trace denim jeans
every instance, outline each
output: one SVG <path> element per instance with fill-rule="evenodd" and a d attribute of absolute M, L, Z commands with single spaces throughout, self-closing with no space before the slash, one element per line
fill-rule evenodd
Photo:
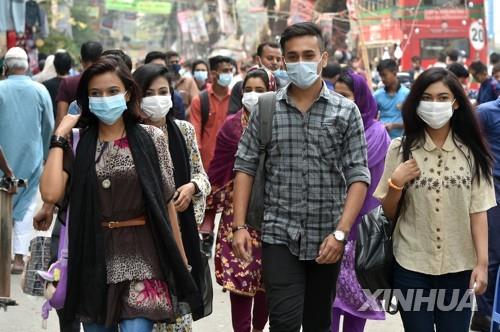
<path fill-rule="evenodd" d="M 126 320 L 122 320 L 119 324 L 120 332 L 152 332 L 154 323 L 152 321 L 142 318 L 136 318 L 134 319 Z M 85 332 L 118 332 L 118 326 L 110 327 L 109 328 L 102 325 L 94 324 L 85 324 L 84 322 L 83 326 Z"/>
<path fill-rule="evenodd" d="M 401 299 L 399 305 L 400 312 L 404 327 L 405 332 L 468 332 L 472 312 L 471 307 L 472 303 L 469 300 L 468 305 L 462 305 L 464 299 L 473 299 L 469 295 L 469 284 L 471 271 L 466 271 L 441 275 L 431 275 L 410 271 L 402 267 L 396 263 L 394 270 L 394 280 L 393 289 L 401 291 L 401 295 L 411 304 L 411 308 L 403 308 Z M 453 301 L 456 305 L 451 308 L 451 302 L 454 297 L 458 299 Z M 415 296 L 419 291 L 424 296 L 419 297 Z M 437 296 L 430 296 L 433 292 L 437 292 Z M 409 299 L 413 293 L 413 299 L 410 303 Z M 440 299 L 439 292 L 444 296 Z M 444 310 L 446 306 L 450 307 L 446 310 Z M 416 304 L 419 301 L 420 305 Z"/>

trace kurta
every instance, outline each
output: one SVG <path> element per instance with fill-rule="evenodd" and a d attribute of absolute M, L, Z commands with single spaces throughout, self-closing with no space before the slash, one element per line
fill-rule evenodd
<path fill-rule="evenodd" d="M 106 273 L 108 289 L 107 294 L 107 304 L 106 325 L 110 326 L 121 320 L 141 317 L 154 321 L 172 321 L 174 317 L 173 308 L 168 286 L 162 273 L 157 251 L 155 247 L 150 226 L 147 222 L 144 226 L 139 226 L 110 229 L 105 229 L 105 249 Z M 98 142 L 96 152 L 96 169 L 99 186 L 98 192 L 103 222 L 122 221 L 139 218 L 145 215 L 145 203 L 129 145 L 127 137 L 125 137 L 113 142 Z M 169 201 L 175 190 L 173 179 L 173 169 L 166 140 L 158 138 L 163 135 L 160 130 L 150 126 L 145 126 L 156 145 L 160 165 L 165 196 Z M 70 158 L 66 158 L 64 168 L 70 175 L 71 166 Z M 109 187 L 102 185 L 107 180 L 111 182 Z M 86 317 L 79 317 L 83 322 L 87 321 Z"/>
<path fill-rule="evenodd" d="M 54 126 L 54 122 L 51 98 L 47 90 L 42 84 L 33 81 L 26 75 L 11 75 L 5 80 L 0 82 L 0 144 L 16 178 L 28 180 L 28 187 L 19 191 L 13 198 L 13 220 L 22 220 L 30 204 L 33 200 L 38 190 L 39 180 L 42 170 L 43 161 L 47 156 L 51 137 Z"/>
<path fill-rule="evenodd" d="M 243 109 L 237 113 L 228 117 L 218 134 L 214 158 L 208 172 L 213 189 L 208 199 L 207 218 L 213 217 L 216 212 L 223 212 L 217 235 L 214 263 L 216 280 L 224 289 L 241 295 L 254 296 L 257 291 L 263 291 L 262 266 L 262 252 L 260 234 L 257 230 L 249 228 L 249 233 L 252 239 L 252 262 L 246 262 L 235 257 L 232 248 L 233 235 L 232 230 L 233 216 L 233 181 L 234 177 L 233 168 L 239 140 L 248 121 Z"/>

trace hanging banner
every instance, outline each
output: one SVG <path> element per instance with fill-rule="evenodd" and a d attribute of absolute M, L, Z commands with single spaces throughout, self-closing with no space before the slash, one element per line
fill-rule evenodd
<path fill-rule="evenodd" d="M 172 4 L 171 2 L 163 1 L 138 1 L 137 4 L 137 12 L 139 12 L 147 14 L 153 14 L 168 15 L 171 13 L 172 9 Z"/>
<path fill-rule="evenodd" d="M 203 16 L 203 12 L 201 11 L 186 10 L 177 13 L 177 17 L 182 33 L 190 36 L 191 40 L 196 43 L 208 40 L 208 33 L 206 28 L 206 24 Z"/>
<path fill-rule="evenodd" d="M 129 12 L 136 13 L 140 13 L 160 15 L 169 15 L 172 10 L 172 4 L 170 0 L 149 0 L 145 1 L 141 0 L 105 0 L 105 6 L 106 10 L 112 10 Z"/>
<path fill-rule="evenodd" d="M 105 2 L 105 6 L 106 10 L 126 11 L 129 12 L 136 12 L 136 1 L 134 0 L 106 0 Z"/>
<path fill-rule="evenodd" d="M 298 23 L 303 22 L 311 21 L 313 17 L 314 0 L 291 0 L 290 7 L 290 15 L 288 20 L 288 24 L 291 25 Z"/>
<path fill-rule="evenodd" d="M 208 40 L 208 33 L 206 28 L 206 24 L 203 16 L 203 12 L 199 10 L 200 11 L 193 11 L 190 18 L 189 23 L 191 40 L 196 43 L 202 42 Z"/>

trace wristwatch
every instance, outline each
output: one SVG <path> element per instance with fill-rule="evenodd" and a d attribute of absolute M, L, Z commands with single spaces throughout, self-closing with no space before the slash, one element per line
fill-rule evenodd
<path fill-rule="evenodd" d="M 344 244 L 348 243 L 347 242 L 347 235 L 344 231 L 338 230 L 336 230 L 333 234 L 334 238 L 338 241 L 343 243 Z"/>

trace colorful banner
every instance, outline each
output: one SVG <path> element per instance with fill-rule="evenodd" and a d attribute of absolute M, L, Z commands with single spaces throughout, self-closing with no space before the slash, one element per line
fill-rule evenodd
<path fill-rule="evenodd" d="M 183 34 L 190 35 L 191 41 L 196 43 L 208 40 L 208 33 L 206 28 L 206 24 L 203 16 L 203 12 L 201 11 L 186 10 L 177 13 L 178 22 L 180 27 Z"/>
<path fill-rule="evenodd" d="M 169 15 L 172 10 L 172 4 L 170 0 L 149 0 L 145 1 L 141 0 L 105 0 L 105 6 L 107 10 L 112 10 L 129 12 L 150 14 L 161 15 Z"/>
<path fill-rule="evenodd" d="M 288 20 L 288 24 L 290 25 L 302 22 L 311 21 L 313 16 L 314 0 L 291 0 L 290 5 L 290 15 Z"/>

